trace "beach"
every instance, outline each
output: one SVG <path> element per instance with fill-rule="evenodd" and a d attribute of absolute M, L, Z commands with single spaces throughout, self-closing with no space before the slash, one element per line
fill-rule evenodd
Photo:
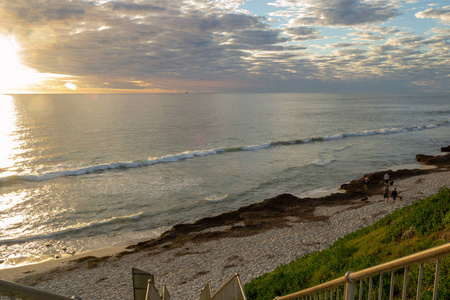
<path fill-rule="evenodd" d="M 34 98 L 23 95 L 11 96 L 7 102 L 14 126 L 9 130 L 7 149 L 20 149 L 19 153 L 11 154 L 0 171 L 0 269 L 26 265 L 113 246 L 127 246 L 157 238 L 167 231 L 163 239 L 182 244 L 192 229 L 196 232 L 196 241 L 221 237 L 243 237 L 279 226 L 286 226 L 286 216 L 300 215 L 309 222 L 319 219 L 312 214 L 316 202 L 304 199 L 337 193 L 341 185 L 371 172 L 403 168 L 422 168 L 414 159 L 417 152 L 438 156 L 440 147 L 449 141 L 448 95 L 351 95 L 329 94 L 170 95 L 116 95 L 99 95 L 97 106 L 83 95 L 46 95 L 58 113 L 49 118 L 41 118 L 28 105 Z M 230 230 L 200 234 L 205 228 L 230 225 Z M 342 202 L 349 197 L 347 193 L 342 198 L 335 196 L 322 201 Z M 360 107 L 353 115 L 352 122 L 348 122 L 348 111 L 356 106 Z M 260 116 L 271 116 L 270 122 Z"/>
<path fill-rule="evenodd" d="M 49 261 L 39 264 L 0 270 L 0 278 L 68 296 L 78 296 L 84 300 L 97 299 L 133 299 L 131 268 L 137 268 L 154 274 L 157 289 L 162 290 L 162 284 L 166 285 L 173 299 L 197 299 L 203 286 L 210 280 L 213 293 L 234 274 L 238 273 L 243 284 L 258 276 L 271 271 L 279 265 L 288 263 L 297 257 L 326 248 L 339 238 L 358 229 L 368 226 L 397 209 L 404 207 L 435 193 L 442 188 L 450 186 L 449 154 L 431 158 L 415 158 L 434 167 L 412 170 L 388 171 L 402 199 L 384 204 L 381 192 L 383 186 L 381 179 L 385 171 L 368 174 L 370 181 L 368 191 L 364 191 L 362 181 L 365 176 L 342 186 L 342 192 L 319 198 L 298 198 L 287 193 L 219 216 L 204 218 L 193 223 L 177 225 L 154 240 L 143 242 L 124 248 L 111 248 Z M 362 202 L 366 193 L 368 199 Z"/>

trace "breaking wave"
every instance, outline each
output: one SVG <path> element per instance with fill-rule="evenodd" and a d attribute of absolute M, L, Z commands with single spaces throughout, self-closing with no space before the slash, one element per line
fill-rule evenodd
<path fill-rule="evenodd" d="M 16 237 L 18 238 L 0 240 L 0 244 L 19 243 L 28 242 L 26 241 L 41 239 L 45 239 L 70 233 L 84 230 L 89 228 L 96 227 L 108 224 L 115 224 L 126 223 L 133 220 L 136 220 L 142 217 L 143 213 L 141 212 L 136 214 L 126 216 L 114 217 L 102 220 L 95 221 L 87 223 L 76 224 L 62 229 L 57 231 L 36 235 L 21 237 Z"/>
<path fill-rule="evenodd" d="M 256 151 L 278 146 L 285 146 L 311 143 L 316 142 L 325 142 L 339 139 L 361 137 L 375 135 L 384 135 L 415 131 L 426 130 L 448 125 L 450 121 L 445 121 L 440 123 L 412 127 L 398 128 L 385 128 L 355 132 L 341 133 L 334 135 L 319 137 L 312 137 L 287 141 L 275 141 L 257 145 L 252 145 L 222 148 L 216 148 L 204 150 L 198 150 L 190 151 L 158 157 L 154 157 L 137 161 L 125 162 L 117 162 L 99 165 L 90 166 L 78 169 L 49 172 L 41 174 L 13 175 L 0 178 L 0 184 L 7 185 L 17 183 L 23 181 L 41 181 L 48 180 L 60 177 L 71 176 L 78 176 L 98 172 L 117 169 L 127 169 L 166 163 L 174 163 L 189 159 L 232 152 L 249 151 Z M 324 165 L 331 163 L 331 161 L 317 163 Z"/>
<path fill-rule="evenodd" d="M 334 162 L 336 160 L 334 159 L 319 159 L 317 160 L 312 162 L 311 164 L 318 166 L 326 166 Z"/>

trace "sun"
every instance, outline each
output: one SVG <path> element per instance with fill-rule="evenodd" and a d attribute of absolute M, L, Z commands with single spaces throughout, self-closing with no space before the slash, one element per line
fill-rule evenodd
<path fill-rule="evenodd" d="M 29 84 L 35 83 L 39 81 L 39 73 L 23 65 L 18 54 L 20 49 L 14 38 L 10 36 L 0 36 L 0 94 L 18 91 L 25 90 Z"/>
<path fill-rule="evenodd" d="M 0 94 L 31 93 L 29 92 L 55 91 L 55 85 L 57 91 L 75 91 L 79 88 L 72 81 L 74 80 L 72 76 L 66 75 L 47 73 L 41 73 L 24 65 L 19 54 L 22 50 L 16 41 L 13 36 L 8 36 L 0 35 Z"/>

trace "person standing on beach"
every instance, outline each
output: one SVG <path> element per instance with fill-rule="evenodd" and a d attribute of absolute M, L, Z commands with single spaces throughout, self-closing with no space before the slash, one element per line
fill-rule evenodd
<path fill-rule="evenodd" d="M 367 193 L 369 181 L 368 177 L 365 177 L 364 182 L 364 189 Z"/>
<path fill-rule="evenodd" d="M 396 199 L 398 195 L 398 193 L 395 187 L 391 194 L 391 196 L 393 200 L 393 204 L 395 204 Z"/>
<path fill-rule="evenodd" d="M 384 179 L 387 186 L 389 183 L 389 181 L 390 177 L 388 173 L 387 172 L 384 176 Z"/>
<path fill-rule="evenodd" d="M 388 203 L 389 192 L 389 188 L 387 184 L 384 188 L 383 193 L 383 199 L 385 203 Z"/>

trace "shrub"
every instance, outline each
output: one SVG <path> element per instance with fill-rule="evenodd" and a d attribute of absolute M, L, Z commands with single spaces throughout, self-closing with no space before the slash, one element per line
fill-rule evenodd
<path fill-rule="evenodd" d="M 348 270 L 359 270 L 414 253 L 447 242 L 446 237 L 450 229 L 450 188 L 440 190 L 436 195 L 427 198 L 408 207 L 398 210 L 382 219 L 373 225 L 357 231 L 337 240 L 333 245 L 323 251 L 309 254 L 290 263 L 279 267 L 272 272 L 254 279 L 245 285 L 245 292 L 248 299 L 273 299 L 277 296 L 288 294 L 343 276 Z M 450 256 L 442 262 L 439 286 L 439 299 L 450 299 Z M 401 241 L 401 235 L 411 227 L 415 229 L 416 234 L 413 238 Z M 401 270 L 396 276 L 396 281 L 395 293 L 401 293 Z M 434 271 L 424 277 L 424 285 L 433 281 Z M 430 292 L 424 289 L 421 299 L 429 299 Z M 413 299 L 414 287 L 410 287 L 407 295 Z M 417 271 L 411 270 L 411 280 L 415 279 Z M 388 284 L 387 280 L 384 285 Z"/>

